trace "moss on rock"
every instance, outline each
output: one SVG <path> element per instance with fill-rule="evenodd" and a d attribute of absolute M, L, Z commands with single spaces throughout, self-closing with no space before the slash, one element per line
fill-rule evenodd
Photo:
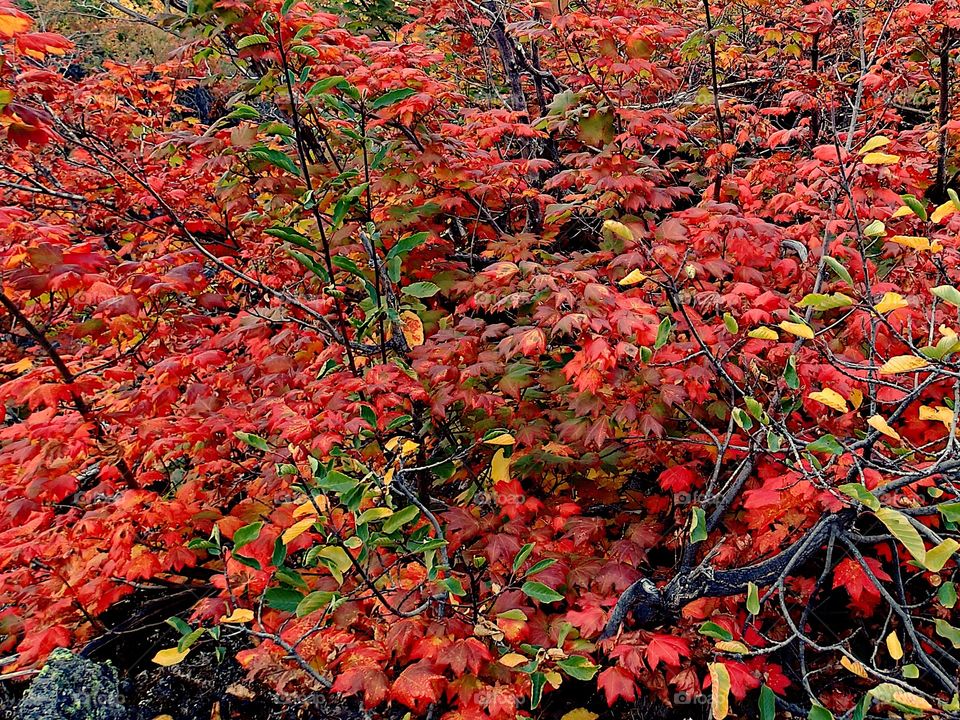
<path fill-rule="evenodd" d="M 127 715 L 119 694 L 117 673 L 111 665 L 98 663 L 75 655 L 68 650 L 58 649 L 51 654 L 47 663 L 30 685 L 16 711 L 15 720 L 124 720 Z"/>

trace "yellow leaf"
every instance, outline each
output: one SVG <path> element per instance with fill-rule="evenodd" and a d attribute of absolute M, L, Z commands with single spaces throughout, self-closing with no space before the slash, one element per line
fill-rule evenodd
<path fill-rule="evenodd" d="M 550 685 L 555 689 L 560 687 L 563 679 L 559 672 L 553 671 L 548 671 L 544 673 L 545 678 Z"/>
<path fill-rule="evenodd" d="M 814 330 L 804 323 L 800 323 L 784 321 L 778 325 L 781 329 L 794 335 L 806 339 L 814 339 Z"/>
<path fill-rule="evenodd" d="M 891 218 L 898 218 L 914 214 L 914 211 L 910 207 L 906 205 L 902 205 L 892 214 Z"/>
<path fill-rule="evenodd" d="M 925 699 L 911 692 L 900 689 L 896 689 L 891 694 L 891 699 L 898 704 L 924 712 L 931 711 L 935 708 Z"/>
<path fill-rule="evenodd" d="M 928 361 L 920 357 L 909 355 L 894 356 L 884 363 L 879 369 L 879 374 L 894 374 L 915 371 L 929 366 Z"/>
<path fill-rule="evenodd" d="M 859 662 L 853 661 L 844 655 L 840 661 L 841 666 L 848 670 L 859 677 L 863 678 L 867 678 L 868 674 L 865 667 Z"/>
<path fill-rule="evenodd" d="M 515 443 L 514 437 L 508 433 L 504 433 L 488 439 L 484 440 L 485 444 L 500 446 L 509 446 Z"/>
<path fill-rule="evenodd" d="M 927 552 L 925 568 L 932 572 L 940 572 L 946 563 L 960 547 L 960 543 L 950 537 Z"/>
<path fill-rule="evenodd" d="M 954 412 L 947 407 L 943 406 L 929 407 L 931 406 L 921 406 L 919 410 L 919 420 L 929 420 L 942 422 L 948 429 L 952 423 L 954 418 Z"/>
<path fill-rule="evenodd" d="M 296 518 L 305 515 L 317 515 L 317 506 L 322 510 L 326 509 L 325 505 L 327 501 L 324 496 L 320 495 L 315 498 L 316 505 L 312 502 L 308 501 L 297 507 L 292 513 L 292 517 Z"/>
<path fill-rule="evenodd" d="M 860 150 L 860 154 L 866 154 L 871 152 L 890 143 L 891 140 L 883 136 L 878 135 L 869 139 Z"/>
<path fill-rule="evenodd" d="M 505 457 L 503 449 L 499 449 L 494 455 L 491 462 L 491 480 L 496 483 L 499 482 L 506 482 L 510 480 L 510 468 L 511 460 Z"/>
<path fill-rule="evenodd" d="M 880 302 L 874 306 L 874 310 L 880 314 L 884 314 L 900 308 L 908 307 L 909 303 L 904 297 L 897 293 L 893 292 L 886 292 Z"/>
<path fill-rule="evenodd" d="M 528 657 L 518 653 L 507 653 L 499 659 L 499 663 L 509 668 L 517 667 L 530 661 Z"/>
<path fill-rule="evenodd" d="M 868 425 L 882 434 L 896 441 L 900 441 L 901 438 L 897 432 L 893 430 L 886 420 L 879 415 L 874 415 L 866 421 Z"/>
<path fill-rule="evenodd" d="M 305 532 L 310 529 L 317 520 L 316 516 L 312 516 L 300 521 L 285 530 L 281 536 L 281 540 L 284 545 L 288 544 Z"/>
<path fill-rule="evenodd" d="M 405 457 L 409 456 L 416 452 L 420 448 L 420 444 L 416 442 L 411 440 L 406 440 L 401 447 L 401 455 Z"/>
<path fill-rule="evenodd" d="M 900 156 L 896 155 L 879 152 L 872 152 L 865 155 L 862 159 L 862 163 L 866 165 L 890 165 L 895 164 L 900 161 Z"/>
<path fill-rule="evenodd" d="M 175 647 L 158 651 L 152 659 L 153 663 L 166 667 L 178 664 L 189 654 L 189 649 L 181 652 Z"/>
<path fill-rule="evenodd" d="M 589 711 L 584 708 L 577 708 L 568 712 L 561 717 L 561 720 L 596 720 L 599 716 L 595 713 Z"/>
<path fill-rule="evenodd" d="M 233 623 L 238 624 L 250 622 L 254 619 L 254 613 L 252 609 L 237 608 L 228 616 L 223 616 L 219 619 L 221 623 Z"/>
<path fill-rule="evenodd" d="M 33 362 L 31 357 L 23 357 L 20 361 L 2 366 L 2 371 L 8 373 L 18 373 L 26 371 L 33 367 Z"/>
<path fill-rule="evenodd" d="M 708 666 L 711 679 L 711 707 L 714 720 L 723 720 L 729 714 L 729 696 L 731 685 L 729 671 L 723 663 L 710 663 Z"/>
<path fill-rule="evenodd" d="M 912 236 L 896 235 L 889 238 L 889 241 L 918 251 L 930 250 L 931 246 L 928 238 L 920 236 Z"/>
<path fill-rule="evenodd" d="M 849 400 L 852 406 L 855 410 L 859 409 L 862 403 L 863 399 L 863 393 L 858 389 L 854 389 L 850 391 Z"/>
<path fill-rule="evenodd" d="M 422 345 L 424 341 L 424 330 L 422 322 L 418 316 L 411 311 L 403 311 L 400 315 L 402 331 L 407 343 L 411 347 L 416 347 Z"/>
<path fill-rule="evenodd" d="M 621 286 L 627 286 L 639 283 L 647 279 L 647 276 L 637 269 L 634 269 L 617 283 Z"/>
<path fill-rule="evenodd" d="M 772 329 L 768 327 L 758 327 L 748 333 L 749 337 L 756 339 L 775 341 L 779 340 L 779 335 Z"/>
<path fill-rule="evenodd" d="M 720 652 L 724 652 L 736 654 L 745 654 L 749 652 L 749 648 L 744 643 L 737 641 L 718 641 L 715 646 L 715 649 Z"/>
<path fill-rule="evenodd" d="M 838 411 L 844 413 L 848 412 L 848 407 L 845 399 L 837 392 L 829 388 L 824 388 L 823 390 L 810 393 L 808 396 L 811 399 Z"/>
<path fill-rule="evenodd" d="M 603 230 L 618 237 L 624 241 L 629 242 L 633 240 L 633 234 L 627 226 L 620 222 L 613 220 L 606 220 L 603 224 Z"/>
<path fill-rule="evenodd" d="M 895 631 L 893 631 L 886 637 L 886 645 L 888 652 L 893 660 L 901 660 L 904 654 L 902 646 Z"/>
<path fill-rule="evenodd" d="M 930 221 L 937 223 L 941 222 L 945 218 L 957 210 L 956 206 L 950 200 L 938 206 L 930 216 Z"/>

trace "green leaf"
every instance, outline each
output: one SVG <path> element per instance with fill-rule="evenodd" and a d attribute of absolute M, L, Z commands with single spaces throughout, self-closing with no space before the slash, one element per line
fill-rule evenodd
<path fill-rule="evenodd" d="M 588 681 L 593 679 L 599 668 L 584 657 L 579 655 L 573 655 L 569 657 L 561 660 L 556 663 L 567 675 L 581 681 Z"/>
<path fill-rule="evenodd" d="M 513 561 L 512 569 L 514 573 L 518 572 L 520 568 L 530 555 L 534 547 L 534 543 L 527 543 L 518 551 Z"/>
<path fill-rule="evenodd" d="M 239 40 L 236 45 L 236 49 L 239 50 L 244 49 L 248 47 L 265 44 L 269 44 L 270 41 L 268 37 L 262 34 L 252 34 L 244 37 Z"/>
<path fill-rule="evenodd" d="M 450 577 L 452 578 L 446 578 L 438 582 L 438 585 L 445 588 L 450 594 L 459 597 L 465 596 L 466 592 L 462 585 L 461 581 L 457 578 Z"/>
<path fill-rule="evenodd" d="M 336 593 L 328 591 L 315 591 L 304 597 L 298 604 L 295 610 L 297 617 L 303 617 L 317 610 L 328 607 L 333 600 L 337 597 Z"/>
<path fill-rule="evenodd" d="M 410 505 L 396 512 L 383 523 L 382 528 L 383 532 L 389 534 L 394 532 L 419 517 L 420 511 L 416 506 Z"/>
<path fill-rule="evenodd" d="M 526 571 L 523 576 L 528 577 L 532 576 L 554 565 L 558 561 L 555 559 L 549 558 L 537 562 Z"/>
<path fill-rule="evenodd" d="M 799 307 L 812 307 L 816 310 L 821 312 L 833 309 L 852 306 L 855 303 L 853 299 L 841 293 L 835 293 L 831 295 L 821 294 L 808 294 L 796 305 Z"/>
<path fill-rule="evenodd" d="M 407 253 L 427 240 L 430 236 L 430 232 L 420 232 L 400 239 L 394 244 L 387 253 L 386 259 L 389 260 Z"/>
<path fill-rule="evenodd" d="M 281 151 L 263 146 L 256 146 L 251 148 L 247 152 L 248 155 L 291 173 L 299 176 L 300 173 L 298 168 L 290 157 L 285 153 Z"/>
<path fill-rule="evenodd" d="M 845 494 L 861 503 L 863 505 L 875 511 L 880 508 L 880 502 L 862 483 L 848 483 L 839 486 L 838 489 Z"/>
<path fill-rule="evenodd" d="M 733 639 L 732 634 L 727 630 L 721 626 L 711 621 L 707 621 L 702 624 L 698 630 L 699 634 L 716 639 L 724 641 L 729 641 Z"/>
<path fill-rule="evenodd" d="M 807 445 L 806 449 L 811 452 L 818 452 L 827 453 L 833 455 L 841 455 L 845 452 L 842 446 L 832 434 L 827 434 Z"/>
<path fill-rule="evenodd" d="M 927 221 L 928 217 L 924 204 L 917 199 L 913 194 L 906 194 L 900 196 L 905 205 L 911 209 L 922 221 Z"/>
<path fill-rule="evenodd" d="M 347 82 L 344 76 L 338 75 L 328 77 L 320 80 L 315 83 L 306 94 L 307 97 L 313 97 L 328 92 L 332 89 L 334 89 Z"/>
<path fill-rule="evenodd" d="M 708 536 L 706 526 L 706 520 L 704 510 L 698 506 L 693 508 L 690 532 L 690 541 L 693 543 L 698 543 L 706 540 Z"/>
<path fill-rule="evenodd" d="M 418 298 L 429 298 L 436 294 L 441 289 L 437 285 L 431 282 L 417 282 L 406 286 L 402 290 L 403 294 Z"/>
<path fill-rule="evenodd" d="M 937 594 L 940 604 L 949 609 L 954 608 L 957 602 L 958 597 L 955 584 L 952 582 L 944 582 L 940 587 Z"/>
<path fill-rule="evenodd" d="M 746 605 L 748 612 L 752 615 L 757 615 L 760 609 L 759 592 L 757 585 L 752 582 L 748 582 L 748 588 Z"/>
<path fill-rule="evenodd" d="M 410 88 L 402 88 L 387 92 L 371 103 L 371 109 L 378 110 L 387 107 L 403 100 L 417 93 L 417 90 Z"/>
<path fill-rule="evenodd" d="M 278 226 L 265 229 L 263 233 L 297 245 L 306 249 L 315 250 L 313 243 L 305 236 L 292 228 L 286 227 Z"/>
<path fill-rule="evenodd" d="M 853 286 L 853 281 L 849 272 L 841 263 L 831 256 L 824 256 L 824 261 L 831 269 L 835 274 L 850 285 Z"/>
<path fill-rule="evenodd" d="M 960 630 L 950 624 L 942 619 L 937 619 L 935 623 L 936 631 L 937 635 L 949 641 L 955 649 L 960 649 Z"/>
<path fill-rule="evenodd" d="M 551 603 L 563 600 L 564 596 L 542 583 L 534 581 L 527 581 L 521 586 L 521 591 L 529 597 L 542 603 Z"/>
<path fill-rule="evenodd" d="M 852 720 L 864 720 L 869 709 L 872 703 L 870 695 L 866 694 L 854 708 L 852 716 Z"/>
<path fill-rule="evenodd" d="M 266 605 L 273 609 L 286 612 L 295 612 L 299 604 L 303 600 L 303 595 L 295 590 L 289 588 L 275 587 L 267 590 L 264 594 L 263 598 Z"/>
<path fill-rule="evenodd" d="M 834 715 L 826 708 L 818 704 L 813 704 L 808 715 L 808 720 L 834 720 Z"/>
<path fill-rule="evenodd" d="M 725 312 L 723 316 L 723 320 L 725 327 L 729 333 L 734 335 L 739 332 L 739 326 L 736 320 L 729 312 Z"/>
<path fill-rule="evenodd" d="M 654 345 L 654 349 L 659 349 L 665 345 L 668 342 L 670 334 L 673 328 L 673 323 L 669 317 L 665 317 L 659 324 L 656 339 Z"/>
<path fill-rule="evenodd" d="M 235 431 L 234 436 L 249 446 L 262 451 L 269 451 L 269 447 L 266 442 L 265 439 L 257 435 L 240 431 Z"/>
<path fill-rule="evenodd" d="M 287 253 L 294 258 L 314 274 L 325 282 L 330 282 L 329 275 L 325 269 L 308 256 L 298 251 L 287 248 Z"/>
<path fill-rule="evenodd" d="M 264 524 L 261 520 L 244 526 L 238 529 L 233 536 L 234 549 L 237 550 L 254 541 L 258 538 Z"/>
<path fill-rule="evenodd" d="M 784 379 L 788 389 L 795 390 L 799 388 L 799 380 L 796 368 L 796 361 L 794 356 L 791 356 L 788 360 L 784 372 Z"/>
<path fill-rule="evenodd" d="M 960 290 L 954 287 L 946 285 L 931 288 L 930 292 L 934 295 L 940 298 L 946 302 L 956 307 L 960 307 Z"/>
<path fill-rule="evenodd" d="M 765 683 L 761 688 L 758 702 L 759 708 L 760 720 L 775 720 L 775 710 L 776 706 L 775 699 L 775 694 Z"/>
<path fill-rule="evenodd" d="M 913 558 L 923 566 L 926 562 L 926 552 L 924 543 L 919 533 L 910 522 L 906 515 L 892 508 L 884 507 L 874 512 L 876 516 L 899 542 L 904 545 Z"/>
<path fill-rule="evenodd" d="M 530 677 L 531 681 L 531 709 L 538 707 L 542 698 L 542 694 L 546 681 L 546 677 L 544 673 L 540 672 L 533 672 Z"/>
<path fill-rule="evenodd" d="M 957 523 L 960 523 L 960 502 L 954 502 L 950 503 L 943 503 L 938 505 L 937 508 L 946 521 Z"/>

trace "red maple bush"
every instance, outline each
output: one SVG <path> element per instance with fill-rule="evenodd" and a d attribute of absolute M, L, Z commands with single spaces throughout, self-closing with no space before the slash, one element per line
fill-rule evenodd
<path fill-rule="evenodd" d="M 175 24 L 183 47 L 160 67 L 114 65 L 68 80 L 71 43 L 0 3 L 0 164 L 1 398 L 7 415 L 0 431 L 0 647 L 9 671 L 40 666 L 49 652 L 116 632 L 105 619 L 126 599 L 187 589 L 203 599 L 170 620 L 181 640 L 153 657 L 164 666 L 238 639 L 237 661 L 255 678 L 295 697 L 321 688 L 450 720 L 533 716 L 545 695 L 588 681 L 613 705 L 647 699 L 674 705 L 709 694 L 714 717 L 865 716 L 871 707 L 957 717 L 957 573 L 960 503 L 957 407 L 960 402 L 960 199 L 956 194 L 958 111 L 951 93 L 960 29 L 955 3 L 754 2 L 429 2 L 372 16 L 322 11 L 303 0 L 199 0 Z M 216 117 L 198 111 L 198 97 L 212 98 Z"/>

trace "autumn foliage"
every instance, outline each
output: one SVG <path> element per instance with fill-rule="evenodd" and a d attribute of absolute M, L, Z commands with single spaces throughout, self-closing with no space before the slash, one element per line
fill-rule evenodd
<path fill-rule="evenodd" d="M 955 66 L 960 48 L 960 10 L 953 1 L 625 0 L 525 2 L 429 0 L 378 12 L 320 9 L 303 0 L 195 0 L 172 25 L 181 48 L 158 67 L 110 65 L 80 78 L 66 72 L 76 52 L 68 39 L 36 28 L 28 14 L 0 0 L 0 401 L 0 650 L 7 673 L 38 667 L 57 646 L 80 648 L 115 631 L 117 608 L 188 589 L 200 599 L 171 613 L 172 644 L 151 649 L 161 666 L 230 647 L 251 677 L 292 698 L 320 690 L 352 696 L 376 714 L 398 708 L 446 720 L 539 717 L 549 696 L 593 692 L 619 708 L 644 700 L 674 707 L 708 697 L 713 717 L 863 717 L 871 711 L 958 717 L 957 555 L 960 537 L 960 197 Z"/>

